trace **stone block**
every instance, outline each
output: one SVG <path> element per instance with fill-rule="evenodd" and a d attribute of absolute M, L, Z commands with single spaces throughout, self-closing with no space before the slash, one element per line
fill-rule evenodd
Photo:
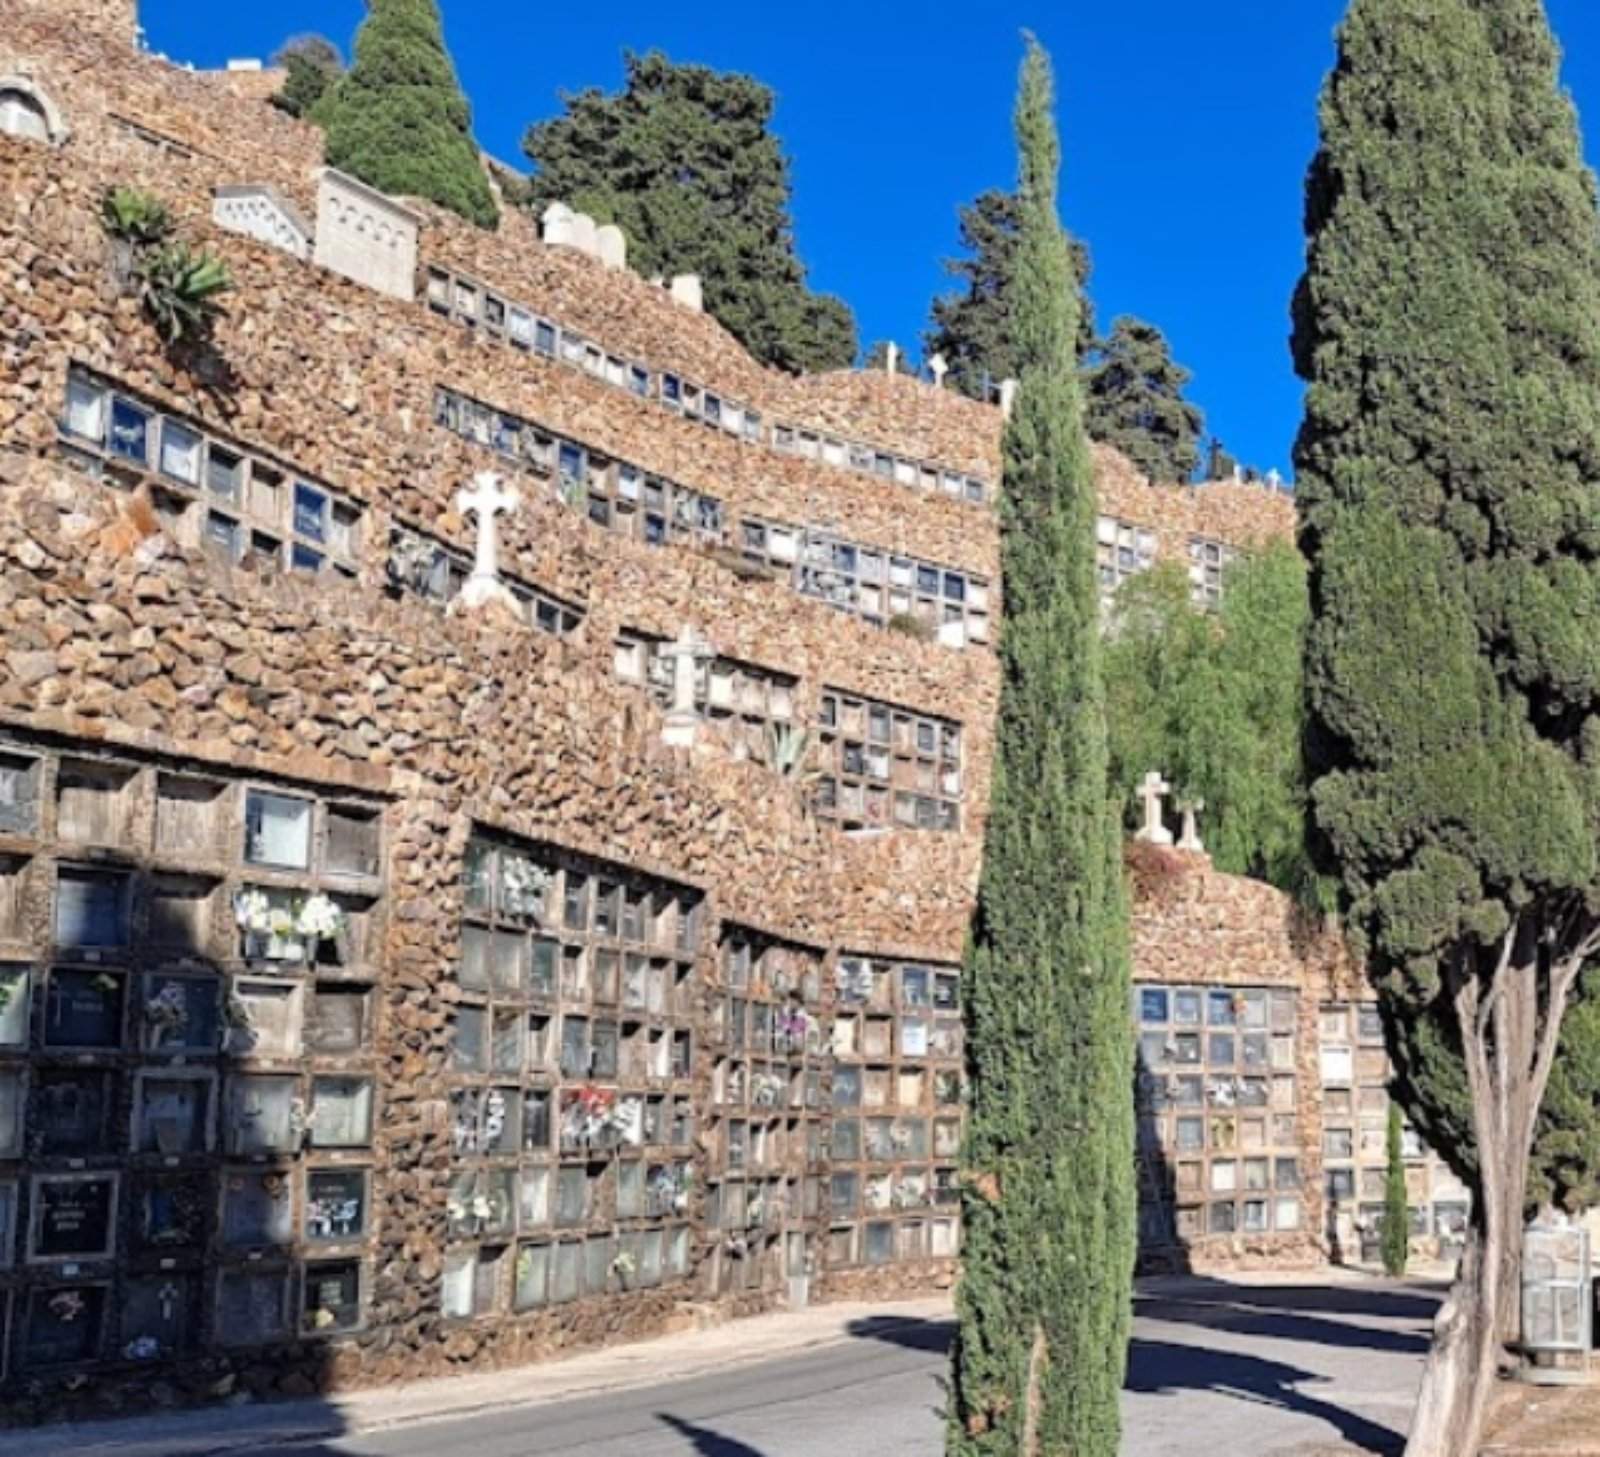
<path fill-rule="evenodd" d="M 213 220 L 217 226 L 278 248 L 303 261 L 310 257 L 312 245 L 312 230 L 294 206 L 268 184 L 231 184 L 217 187 L 213 201 Z"/>
<path fill-rule="evenodd" d="M 325 168 L 319 182 L 314 260 L 317 264 L 376 291 L 409 302 L 414 300 L 420 218 L 395 200 L 347 175 Z"/>

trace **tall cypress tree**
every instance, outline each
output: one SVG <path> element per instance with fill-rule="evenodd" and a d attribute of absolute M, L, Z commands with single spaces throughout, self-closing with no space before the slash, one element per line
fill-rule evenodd
<path fill-rule="evenodd" d="M 327 163 L 389 194 L 420 197 L 434 202 L 483 227 L 494 227 L 499 214 L 471 131 L 471 113 L 443 39 L 442 22 L 436 0 L 369 0 L 369 12 L 355 38 L 353 65 L 314 106 L 311 118 L 324 127 Z"/>
<path fill-rule="evenodd" d="M 1513 1321 L 1531 1150 L 1569 999 L 1584 962 L 1600 949 L 1600 638 L 1591 627 L 1600 589 L 1600 290 L 1594 181 L 1581 161 L 1574 113 L 1557 85 L 1557 55 L 1540 0 L 1353 0 L 1322 106 L 1322 144 L 1308 183 L 1309 268 L 1296 300 L 1296 363 L 1310 388 L 1296 458 L 1314 612 L 1307 662 L 1315 816 L 1331 863 L 1341 874 L 1351 927 L 1379 982 L 1408 1109 L 1422 1127 L 1454 1108 L 1475 1207 L 1456 1290 L 1441 1312 L 1407 1451 L 1413 1457 L 1445 1457 L 1476 1450 L 1501 1338 Z"/>
<path fill-rule="evenodd" d="M 1404 1275 L 1409 1259 L 1409 1203 L 1403 1152 L 1403 1121 L 1399 1103 L 1390 1101 L 1386 1137 L 1386 1175 L 1381 1246 L 1383 1267 L 1389 1276 L 1396 1278 Z"/>
<path fill-rule="evenodd" d="M 964 1159 L 964 1250 L 946 1451 L 967 1457 L 1115 1457 L 1119 1439 L 1118 1397 L 1125 1371 L 1136 1234 L 1129 963 L 1119 821 L 1109 793 L 1094 548 L 1095 501 L 1076 367 L 1077 294 L 1069 247 L 1055 207 L 1059 157 L 1049 60 L 1030 38 L 1015 115 L 1020 154 L 1020 236 L 1012 322 L 1020 372 L 1020 392 L 1005 437 L 1001 523 L 1006 612 L 1000 643 L 1002 681 L 992 802 L 965 981 L 970 1112 Z"/>

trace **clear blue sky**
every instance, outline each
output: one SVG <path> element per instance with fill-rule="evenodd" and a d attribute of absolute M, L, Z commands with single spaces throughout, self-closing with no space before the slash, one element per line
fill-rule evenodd
<path fill-rule="evenodd" d="M 1315 142 L 1315 104 L 1344 0 L 1077 0 L 1036 8 L 1001 0 L 960 5 L 887 0 L 781 5 L 704 0 L 692 5 L 585 0 L 442 0 L 449 43 L 476 112 L 478 139 L 490 152 L 519 165 L 525 125 L 559 111 L 559 90 L 619 86 L 622 49 L 659 47 L 673 57 L 753 73 L 778 91 L 777 128 L 793 161 L 796 237 L 815 287 L 843 295 L 856 311 L 864 343 L 888 336 L 915 350 L 931 296 L 943 286 L 940 261 L 956 249 L 956 207 L 984 188 L 1015 179 L 1009 116 L 1024 25 L 1036 30 L 1057 62 L 1065 161 L 1063 212 L 1067 224 L 1090 242 L 1095 264 L 1092 291 L 1102 326 L 1116 313 L 1138 313 L 1161 326 L 1195 376 L 1192 391 L 1213 429 L 1242 460 L 1286 473 L 1301 400 L 1286 351 L 1287 303 L 1300 268 L 1302 177 Z M 365 8 L 360 0 L 262 0 L 237 7 L 193 0 L 141 0 L 150 47 L 205 67 L 235 56 L 267 56 L 288 34 L 317 29 L 347 48 Z M 1567 57 L 1566 79 L 1595 136 L 1600 136 L 1600 7 L 1592 0 L 1547 0 Z"/>

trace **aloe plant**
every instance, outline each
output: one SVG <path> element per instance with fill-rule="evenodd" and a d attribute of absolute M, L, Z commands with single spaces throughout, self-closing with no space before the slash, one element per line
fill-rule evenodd
<path fill-rule="evenodd" d="M 184 242 L 176 242 L 144 255 L 137 267 L 138 291 L 144 310 L 169 344 L 206 334 L 219 311 L 217 298 L 233 286 L 227 263 L 207 249 L 196 250 Z"/>
<path fill-rule="evenodd" d="M 768 766 L 783 779 L 794 779 L 804 777 L 810 755 L 811 736 L 809 731 L 802 731 L 787 723 L 768 723 L 766 739 L 766 758 Z"/>
<path fill-rule="evenodd" d="M 126 243 L 140 249 L 156 246 L 167 241 L 174 231 L 174 222 L 165 204 L 151 193 L 133 187 L 119 186 L 107 191 L 102 200 L 101 219 L 103 228 L 112 239 Z"/>

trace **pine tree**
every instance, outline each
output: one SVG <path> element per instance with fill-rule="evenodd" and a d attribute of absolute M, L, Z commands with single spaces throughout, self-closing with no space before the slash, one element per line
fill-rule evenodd
<path fill-rule="evenodd" d="M 1096 345 L 1086 380 L 1086 426 L 1092 439 L 1117 448 L 1151 479 L 1158 482 L 1188 482 L 1201 462 L 1199 444 L 1204 427 L 1202 411 L 1182 396 L 1192 375 L 1173 360 L 1167 339 L 1155 325 L 1125 315 L 1115 320 L 1109 337 Z"/>
<path fill-rule="evenodd" d="M 1594 828 L 1600 809 L 1600 643 L 1587 624 L 1600 588 L 1600 264 L 1596 249 L 1596 202 L 1541 0 L 1353 0 L 1322 105 L 1322 144 L 1308 183 L 1309 268 L 1296 299 L 1296 363 L 1309 388 L 1295 460 L 1315 613 L 1307 654 L 1315 819 L 1331 864 L 1341 873 L 1350 927 L 1385 999 L 1407 1112 L 1426 1134 L 1452 1118 L 1476 1199 L 1457 1287 L 1441 1313 L 1407 1450 L 1414 1457 L 1476 1451 L 1501 1339 L 1514 1326 L 1520 1245 L 1538 1117 L 1576 978 L 1600 945 L 1600 874 Z"/>
<path fill-rule="evenodd" d="M 1382 1260 L 1385 1271 L 1392 1279 L 1404 1276 L 1409 1259 L 1409 1204 L 1403 1153 L 1403 1121 L 1399 1104 L 1392 1099 L 1389 1106 L 1386 1147 L 1387 1158 L 1382 1236 Z"/>
<path fill-rule="evenodd" d="M 435 0 L 369 0 L 369 12 L 355 39 L 353 65 L 315 106 L 312 119 L 324 126 L 327 163 L 389 194 L 428 199 L 483 227 L 494 227 L 499 214 L 471 130 L 471 112 L 444 44 L 441 18 Z"/>
<path fill-rule="evenodd" d="M 970 1107 L 963 1185 L 964 1252 L 945 1450 L 956 1457 L 1115 1457 L 1119 1439 L 1118 1397 L 1125 1372 L 1135 1240 L 1133 1067 L 1126 909 L 1117 814 L 1108 791 L 1094 542 L 1095 497 L 1076 369 L 1077 292 L 1069 247 L 1055 210 L 1059 156 L 1048 58 L 1030 39 L 1017 106 L 1020 231 L 1012 316 L 1021 387 L 1005 437 L 1001 524 L 1007 610 L 999 647 L 1003 673 L 990 821 L 965 976 Z"/>
<path fill-rule="evenodd" d="M 1011 192 L 991 188 L 959 210 L 960 244 L 971 257 L 947 260 L 944 267 L 963 287 L 932 302 L 930 330 L 924 336 L 924 358 L 941 353 L 949 367 L 950 385 L 974 399 L 985 399 L 1002 380 L 1018 377 L 1020 365 L 1015 350 L 1009 320 L 1011 286 L 1015 273 L 1020 225 L 1018 198 Z M 1094 345 L 1094 315 L 1085 293 L 1092 264 L 1085 243 L 1068 236 L 1081 303 L 1077 328 L 1078 353 L 1085 356 Z"/>
<path fill-rule="evenodd" d="M 271 99 L 273 105 L 293 116 L 300 117 L 309 114 L 343 72 L 343 62 L 337 47 L 323 36 L 311 34 L 293 37 L 282 46 L 273 58 L 273 64 L 286 72 L 284 83 Z"/>
<path fill-rule="evenodd" d="M 523 149 L 534 166 L 530 198 L 536 212 L 558 201 L 620 226 L 628 238 L 631 263 L 643 273 L 699 273 L 707 308 L 760 362 L 795 372 L 848 368 L 857 357 L 856 325 L 847 305 L 835 297 L 810 293 L 794 246 L 788 161 L 771 130 L 773 91 L 749 76 L 676 63 L 659 53 L 626 53 L 626 84 L 613 96 L 594 88 L 563 96 L 566 114 L 536 124 L 527 131 Z"/>

